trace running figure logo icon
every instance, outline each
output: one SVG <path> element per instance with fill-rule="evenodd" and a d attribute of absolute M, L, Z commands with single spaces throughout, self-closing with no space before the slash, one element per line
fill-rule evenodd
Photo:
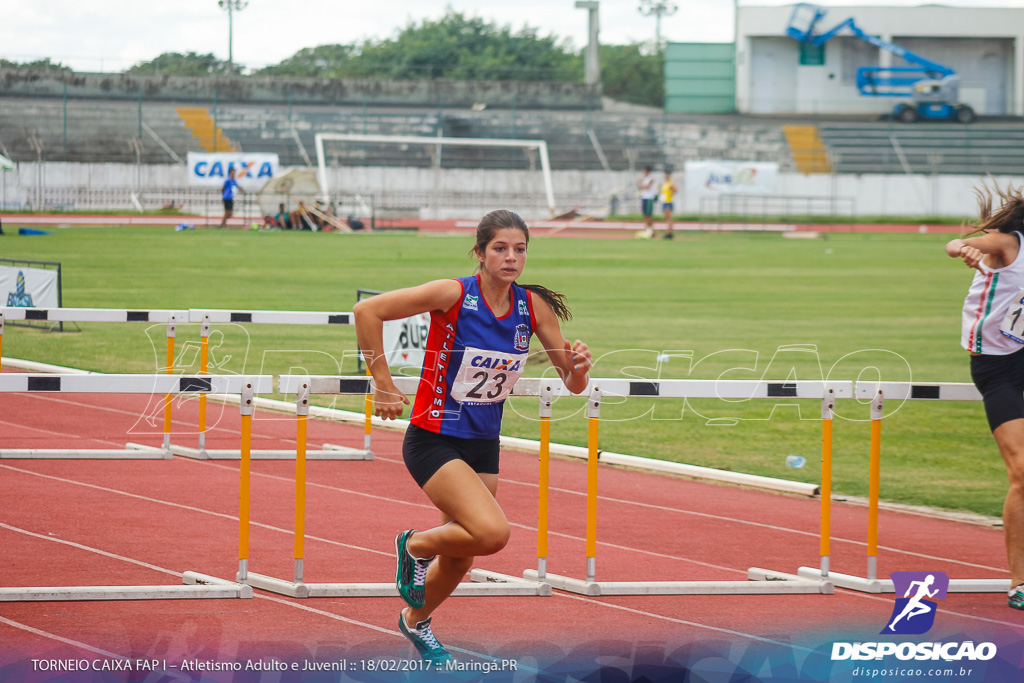
<path fill-rule="evenodd" d="M 893 581 L 897 598 L 891 617 L 881 634 L 922 634 L 931 629 L 938 606 L 936 600 L 944 600 L 949 586 L 949 576 L 942 572 L 895 572 L 889 575 Z"/>

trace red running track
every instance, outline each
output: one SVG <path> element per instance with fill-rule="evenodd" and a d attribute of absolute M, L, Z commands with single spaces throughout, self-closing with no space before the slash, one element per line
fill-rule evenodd
<path fill-rule="evenodd" d="M 238 565 L 239 463 L 175 458 L 171 460 L 0 460 L 0 586 L 177 585 L 186 569 L 232 579 Z M 454 598 L 435 615 L 435 634 L 465 659 L 514 658 L 524 667 L 541 666 L 574 653 L 600 663 L 599 651 L 626 658 L 696 647 L 719 649 L 728 660 L 746 648 L 790 653 L 820 647 L 832 640 L 875 640 L 893 608 L 893 596 L 873 596 L 838 589 L 835 595 L 583 597 L 557 591 L 553 597 Z M 0 604 L 0 680 L 50 680 L 51 674 L 31 671 L 27 659 L 121 657 L 170 661 L 267 659 L 332 661 L 346 657 L 412 658 L 415 654 L 397 630 L 399 599 L 342 598 L 297 600 L 258 591 L 254 600 L 177 600 Z M 705 483 L 601 465 L 599 479 L 597 576 L 599 580 L 743 580 L 752 565 L 787 572 L 817 564 L 820 501 Z M 400 432 L 377 429 L 373 436 L 374 461 L 309 461 L 308 470 L 305 570 L 307 582 L 388 582 L 394 576 L 393 539 L 398 530 L 435 524 L 436 512 L 406 472 L 400 456 Z M 116 448 L 129 441 L 160 445 L 163 425 L 139 419 L 159 404 L 131 396 L 52 394 L 0 394 L 0 448 Z M 883 509 L 880 524 L 879 574 L 900 570 L 942 571 L 954 578 L 1008 577 L 1001 530 Z M 294 461 L 253 461 L 250 571 L 286 578 L 292 574 Z M 505 449 L 498 497 L 514 529 L 510 544 L 496 556 L 478 559 L 477 566 L 517 575 L 536 566 L 537 456 Z M 585 462 L 553 458 L 548 571 L 580 578 L 585 574 Z M 1016 649 L 1024 636 L 1024 619 L 997 594 L 948 594 L 928 639 L 990 640 Z M 866 508 L 838 502 L 833 508 L 832 569 L 862 576 L 866 565 Z M 253 422 L 254 448 L 295 447 L 295 417 L 258 410 Z M 240 423 L 237 407 L 211 403 L 207 448 L 238 448 Z M 362 427 L 311 418 L 309 448 L 328 442 L 362 447 Z M 173 442 L 195 447 L 196 400 L 176 407 Z"/>

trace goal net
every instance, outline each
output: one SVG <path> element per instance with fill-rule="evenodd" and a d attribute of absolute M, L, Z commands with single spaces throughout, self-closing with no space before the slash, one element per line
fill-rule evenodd
<path fill-rule="evenodd" d="M 366 215 L 370 210 L 381 224 L 404 218 L 444 219 L 475 218 L 495 208 L 510 208 L 531 219 L 549 218 L 557 214 L 547 144 L 544 140 L 464 138 L 326 133 L 315 135 L 318 177 L 322 201 L 334 203 L 338 215 Z"/>

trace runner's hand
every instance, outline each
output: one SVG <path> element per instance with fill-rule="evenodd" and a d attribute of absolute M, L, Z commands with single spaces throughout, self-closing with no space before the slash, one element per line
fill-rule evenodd
<path fill-rule="evenodd" d="M 393 383 L 388 386 L 376 386 L 374 393 L 374 414 L 384 420 L 400 418 L 405 405 L 409 405 L 410 403 L 407 397 L 399 391 Z"/>

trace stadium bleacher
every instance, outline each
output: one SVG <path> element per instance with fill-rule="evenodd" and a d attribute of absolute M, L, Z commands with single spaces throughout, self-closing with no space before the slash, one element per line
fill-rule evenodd
<path fill-rule="evenodd" d="M 729 159 L 778 162 L 782 171 L 798 171 L 795 160 L 804 150 L 792 149 L 783 130 L 788 121 L 783 117 L 692 117 L 598 111 L 428 109 L 371 108 L 303 105 L 226 104 L 206 108 L 222 135 L 239 151 L 278 153 L 284 166 L 316 165 L 314 137 L 319 132 L 482 138 L 546 139 L 553 169 L 623 171 L 650 164 L 656 168 L 679 167 L 687 159 Z M 175 102 L 87 99 L 6 97 L 0 110 L 0 150 L 14 161 L 78 161 L 156 164 L 181 162 L 189 151 L 210 151 L 187 125 Z M 817 122 L 817 128 L 833 173 L 1024 174 L 1024 127 L 1005 123 L 945 124 L 941 123 L 899 124 L 891 122 Z M 331 146 L 331 162 L 347 165 L 429 167 L 434 163 L 430 147 L 352 144 Z M 441 157 L 442 168 L 533 169 L 538 163 L 521 150 L 447 147 Z"/>

